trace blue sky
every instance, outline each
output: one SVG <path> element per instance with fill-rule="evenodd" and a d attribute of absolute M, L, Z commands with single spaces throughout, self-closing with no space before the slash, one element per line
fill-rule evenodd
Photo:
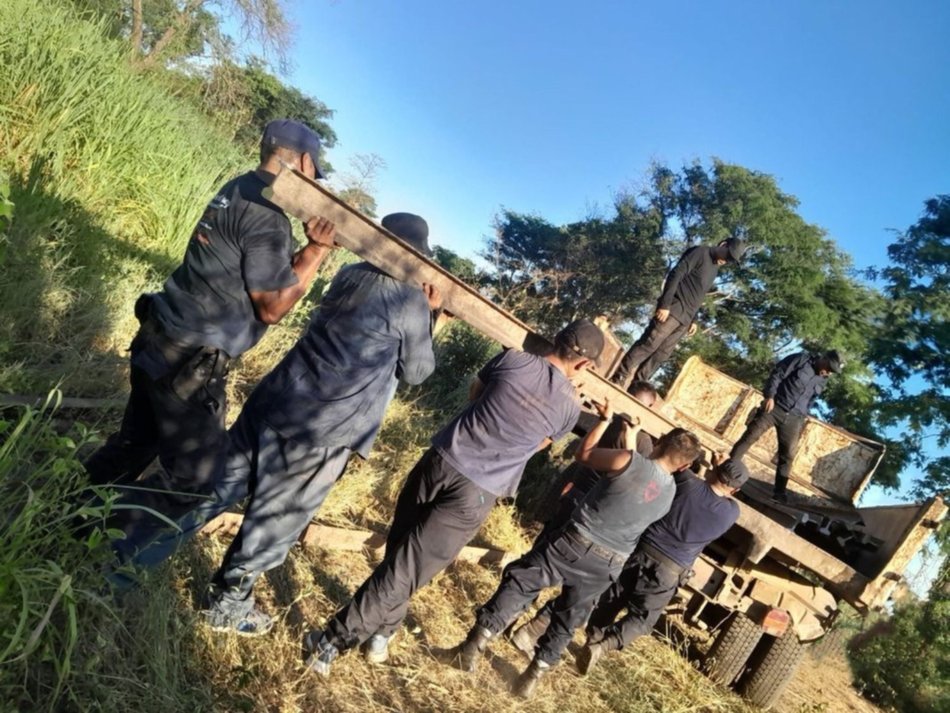
<path fill-rule="evenodd" d="M 557 223 L 582 218 L 593 204 L 607 204 L 617 189 L 635 187 L 653 158 L 677 165 L 714 156 L 777 176 L 783 190 L 801 199 L 800 213 L 809 221 L 824 226 L 861 267 L 886 262 L 887 228 L 905 228 L 918 218 L 924 199 L 950 186 L 950 42 L 950 2 L 653 3 L 611 2 L 495 2 L 314 0 L 292 4 L 291 13 L 298 28 L 292 82 L 337 110 L 333 124 L 341 139 L 330 159 L 343 170 L 351 152 L 377 152 L 389 164 L 377 184 L 381 213 L 408 209 L 427 217 L 436 242 L 469 256 L 478 250 L 499 207 L 536 212 Z"/>
<path fill-rule="evenodd" d="M 784 191 L 800 198 L 804 219 L 823 226 L 860 267 L 885 264 L 891 228 L 905 229 L 919 217 L 924 199 L 950 189 L 950 2 L 675 2 L 671 3 L 405 0 L 399 3 L 362 0 L 292 2 L 291 17 L 297 26 L 292 83 L 337 111 L 332 123 L 341 140 L 329 157 L 343 171 L 351 154 L 376 152 L 388 163 L 376 185 L 380 214 L 406 209 L 428 218 L 433 242 L 473 257 L 500 207 L 537 213 L 558 224 L 584 217 L 593 205 L 608 205 L 617 189 L 636 188 L 652 159 L 673 165 L 714 156 L 774 175 Z M 864 504 L 895 500 L 871 490 Z"/>

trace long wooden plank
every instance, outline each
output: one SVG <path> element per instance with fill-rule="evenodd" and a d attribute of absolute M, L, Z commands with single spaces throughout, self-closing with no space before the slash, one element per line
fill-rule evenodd
<path fill-rule="evenodd" d="M 535 353 L 550 346 L 550 341 L 459 279 L 313 181 L 295 171 L 283 169 L 274 182 L 265 192 L 265 197 L 290 214 L 304 221 L 316 216 L 323 216 L 336 225 L 338 243 L 399 280 L 432 283 L 442 292 L 444 308 L 479 331 L 504 345 Z M 600 402 L 609 397 L 616 410 L 639 418 L 644 431 L 658 437 L 676 426 L 674 422 L 649 409 L 596 373 L 590 371 L 579 388 L 583 397 Z"/>

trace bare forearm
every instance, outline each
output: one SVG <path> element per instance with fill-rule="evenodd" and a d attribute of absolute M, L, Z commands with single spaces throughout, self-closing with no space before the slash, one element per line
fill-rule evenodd
<path fill-rule="evenodd" d="M 600 419 L 593 428 L 589 430 L 582 440 L 575 455 L 575 460 L 582 462 L 586 462 L 589 457 L 592 450 L 596 447 L 607 428 L 609 420 Z"/>
<path fill-rule="evenodd" d="M 308 290 L 321 264 L 331 248 L 309 243 L 294 255 L 292 266 L 293 271 L 297 278 L 297 283 L 269 294 L 265 304 L 258 304 L 258 310 L 261 320 L 269 324 L 274 324 L 280 321 L 293 307 Z"/>

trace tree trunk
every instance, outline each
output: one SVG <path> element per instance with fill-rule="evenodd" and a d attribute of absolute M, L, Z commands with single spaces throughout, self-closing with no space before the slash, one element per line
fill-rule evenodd
<path fill-rule="evenodd" d="M 130 40 L 134 57 L 139 58 L 142 53 L 143 25 L 142 12 L 142 0 L 132 0 L 132 28 Z"/>

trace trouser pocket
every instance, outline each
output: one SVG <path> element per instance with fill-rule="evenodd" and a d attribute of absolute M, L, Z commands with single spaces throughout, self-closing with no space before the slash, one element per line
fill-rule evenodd
<path fill-rule="evenodd" d="M 223 403 L 224 383 L 228 368 L 228 357 L 220 350 L 209 348 L 201 348 L 178 369 L 171 381 L 171 389 L 182 401 L 196 401 L 213 413 L 218 413 Z"/>

